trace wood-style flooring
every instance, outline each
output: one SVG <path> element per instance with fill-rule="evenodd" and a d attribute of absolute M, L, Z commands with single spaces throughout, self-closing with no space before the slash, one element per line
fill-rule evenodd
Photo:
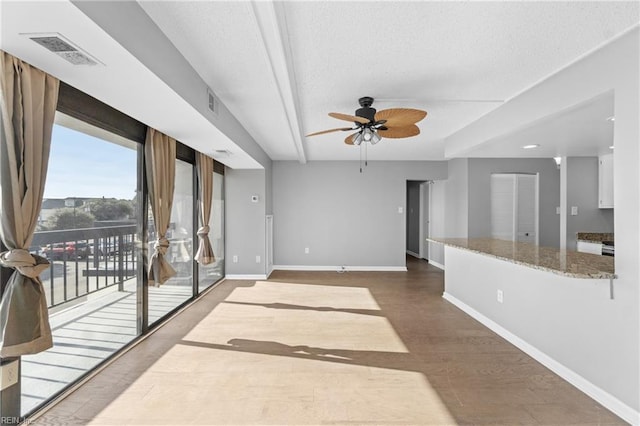
<path fill-rule="evenodd" d="M 274 272 L 268 281 L 225 281 L 38 419 L 35 424 L 52 425 L 98 424 L 103 425 L 181 424 L 220 425 L 253 424 L 292 425 L 312 424 L 441 425 L 469 424 L 594 425 L 625 424 L 619 418 L 443 299 L 443 272 L 421 260 L 408 258 L 408 272 Z"/>

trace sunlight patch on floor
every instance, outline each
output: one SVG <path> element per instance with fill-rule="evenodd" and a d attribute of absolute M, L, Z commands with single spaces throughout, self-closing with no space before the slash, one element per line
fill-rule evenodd
<path fill-rule="evenodd" d="M 210 314 L 185 336 L 185 340 L 222 344 L 229 344 L 250 349 L 254 346 L 262 344 L 266 351 L 295 351 L 291 348 L 306 346 L 315 354 L 324 351 L 326 355 L 344 357 L 345 353 L 335 352 L 342 350 L 408 352 L 406 348 L 367 289 L 363 288 L 296 284 L 273 282 L 259 282 L 253 287 L 236 289 Z"/>
<path fill-rule="evenodd" d="M 415 361 L 368 290 L 360 288 L 268 282 L 260 282 L 250 287 L 237 287 L 221 302 L 113 400 L 100 406 L 87 406 L 95 413 L 90 424 L 344 424 L 350 423 L 451 425 L 456 423 L 438 394 L 415 368 Z M 122 362 L 138 362 L 132 359 Z"/>

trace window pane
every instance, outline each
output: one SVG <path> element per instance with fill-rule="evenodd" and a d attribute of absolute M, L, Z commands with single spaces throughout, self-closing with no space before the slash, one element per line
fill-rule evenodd
<path fill-rule="evenodd" d="M 176 271 L 176 275 L 159 287 L 149 287 L 149 324 L 153 323 L 193 296 L 193 179 L 193 165 L 176 159 L 176 167 L 175 186 L 170 225 L 167 235 L 170 245 L 166 256 L 167 260 Z M 149 229 L 150 254 L 156 239 L 155 226 L 150 222 Z"/>
<path fill-rule="evenodd" d="M 51 266 L 39 276 L 44 285 L 53 337 L 54 347 L 41 353 L 22 357 L 22 413 L 27 414 L 136 337 L 136 227 L 135 194 L 137 178 L 137 144 L 59 113 L 53 129 L 50 157 L 43 203 L 30 252 L 49 258 Z"/>
<path fill-rule="evenodd" d="M 210 232 L 209 236 L 216 261 L 208 265 L 199 265 L 199 291 L 202 291 L 224 277 L 224 175 L 214 173 L 213 182 L 213 197 L 211 215 L 209 223 L 210 228 Z"/>

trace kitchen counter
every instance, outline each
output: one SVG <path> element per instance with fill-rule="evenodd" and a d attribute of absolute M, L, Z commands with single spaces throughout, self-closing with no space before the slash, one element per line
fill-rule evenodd
<path fill-rule="evenodd" d="M 615 278 L 614 258 L 610 257 L 546 247 L 537 246 L 532 244 L 487 238 L 468 239 L 462 238 L 428 238 L 429 241 L 473 252 L 536 269 L 575 278 L 610 279 Z"/>
<path fill-rule="evenodd" d="M 604 233 L 582 232 L 576 232 L 576 241 L 594 242 L 596 243 L 606 241 L 614 241 L 614 233 Z"/>

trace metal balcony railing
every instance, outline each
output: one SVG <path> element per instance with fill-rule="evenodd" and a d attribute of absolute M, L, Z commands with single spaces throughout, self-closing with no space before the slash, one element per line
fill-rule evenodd
<path fill-rule="evenodd" d="M 49 259 L 51 266 L 39 276 L 44 285 L 48 306 L 53 307 L 61 305 L 108 287 L 118 285 L 119 291 L 124 291 L 124 281 L 137 276 L 137 264 L 136 225 L 121 225 L 108 227 L 36 232 L 30 248 L 31 252 L 36 253 Z"/>

